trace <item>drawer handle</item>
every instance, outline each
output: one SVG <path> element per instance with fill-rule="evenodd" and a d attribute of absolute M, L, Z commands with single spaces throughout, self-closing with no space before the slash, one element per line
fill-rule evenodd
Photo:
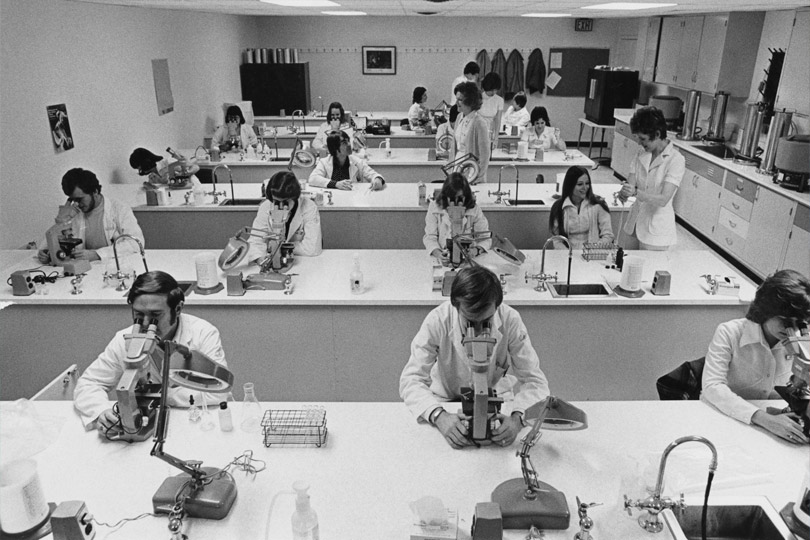
<path fill-rule="evenodd" d="M 728 246 L 729 244 L 729 246 L 733 245 L 733 240 L 732 240 L 727 237 L 726 236 L 725 240 Z"/>
<path fill-rule="evenodd" d="M 729 220 L 729 226 L 732 228 L 736 228 L 736 223 L 732 222 L 734 221 Z"/>
<path fill-rule="evenodd" d="M 739 192 L 737 193 L 742 193 L 743 189 L 744 188 L 740 186 L 736 186 L 738 187 L 735 187 L 735 191 Z"/>
<path fill-rule="evenodd" d="M 740 205 L 737 204 L 732 202 L 732 205 L 734 209 L 738 210 L 740 209 Z"/>

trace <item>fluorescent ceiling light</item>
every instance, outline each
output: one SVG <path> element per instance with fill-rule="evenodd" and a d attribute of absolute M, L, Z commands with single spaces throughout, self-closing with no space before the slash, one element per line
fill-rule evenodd
<path fill-rule="evenodd" d="M 293 7 L 340 7 L 340 4 L 337 3 L 330 0 L 261 0 L 261 2 L 267 3 L 280 6 Z"/>
<path fill-rule="evenodd" d="M 555 18 L 570 17 L 572 14 L 564 13 L 527 13 L 520 16 L 524 17 L 545 18 Z"/>
<path fill-rule="evenodd" d="M 362 11 L 322 11 L 321 13 L 326 15 L 347 16 L 363 16 L 368 14 Z"/>
<path fill-rule="evenodd" d="M 620 2 L 611 2 L 613 3 L 600 4 L 582 7 L 581 9 L 613 10 L 638 10 L 659 8 L 677 6 L 677 3 L 642 3 Z"/>

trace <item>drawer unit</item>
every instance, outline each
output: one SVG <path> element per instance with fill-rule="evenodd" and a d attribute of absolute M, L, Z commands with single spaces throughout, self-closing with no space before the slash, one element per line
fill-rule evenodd
<path fill-rule="evenodd" d="M 753 202 L 745 199 L 726 189 L 721 190 L 720 202 L 721 206 L 727 209 L 747 221 L 750 219 L 753 206 Z M 726 180 L 726 185 L 729 183 L 728 176 Z"/>
<path fill-rule="evenodd" d="M 721 207 L 718 214 L 718 224 L 727 228 L 743 239 L 747 238 L 748 232 L 749 222 L 724 207 Z"/>
<path fill-rule="evenodd" d="M 753 204 L 756 198 L 757 186 L 755 183 L 747 179 L 741 177 L 729 171 L 726 176 L 726 180 L 724 185 L 724 189 Z"/>
<path fill-rule="evenodd" d="M 692 170 L 701 176 L 708 179 L 718 185 L 722 187 L 725 170 L 723 167 L 714 164 L 701 158 L 695 156 L 692 160 Z"/>
<path fill-rule="evenodd" d="M 745 245 L 745 239 L 736 234 L 736 233 L 722 224 L 718 224 L 715 229 L 715 240 L 722 248 L 737 255 L 742 255 Z"/>
<path fill-rule="evenodd" d="M 614 125 L 615 133 L 618 133 L 632 140 L 634 139 L 629 125 L 624 123 L 617 120 Z"/>

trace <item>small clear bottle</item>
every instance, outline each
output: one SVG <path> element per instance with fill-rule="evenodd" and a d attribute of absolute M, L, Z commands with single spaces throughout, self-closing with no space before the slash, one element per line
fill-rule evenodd
<path fill-rule="evenodd" d="M 296 492 L 296 509 L 291 518 L 292 530 L 294 540 L 319 540 L 319 526 L 317 514 L 312 508 L 310 502 L 310 498 L 308 494 L 309 485 L 305 482 L 301 481 L 297 481 L 293 484 L 293 488 Z"/>
<path fill-rule="evenodd" d="M 385 138 L 384 146 L 385 150 L 385 154 L 387 158 L 390 158 L 392 154 L 391 145 L 391 139 L 389 138 Z"/>
<path fill-rule="evenodd" d="M 242 418 L 240 428 L 244 431 L 250 433 L 254 433 L 259 431 L 262 414 L 261 406 L 255 394 L 254 383 L 246 383 L 243 385 L 244 395 L 242 409 Z"/>
<path fill-rule="evenodd" d="M 188 418 L 190 422 L 195 423 L 201 421 L 202 415 L 200 407 L 196 405 L 194 399 L 190 394 L 189 399 Z"/>
<path fill-rule="evenodd" d="M 353 268 L 350 274 L 350 288 L 352 294 L 362 294 L 364 291 L 364 283 L 363 274 L 360 268 L 360 257 L 359 253 L 353 253 Z"/>
<path fill-rule="evenodd" d="M 219 404 L 219 413 L 218 411 L 220 427 L 221 431 L 228 432 L 233 430 L 233 426 L 231 410 L 228 407 L 227 401 L 224 401 Z"/>

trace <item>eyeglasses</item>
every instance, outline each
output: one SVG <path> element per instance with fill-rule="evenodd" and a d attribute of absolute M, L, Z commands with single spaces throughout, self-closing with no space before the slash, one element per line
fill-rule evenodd
<path fill-rule="evenodd" d="M 331 114 L 330 117 L 330 119 L 336 120 L 340 120 L 341 119 L 341 115 L 339 114 Z"/>
<path fill-rule="evenodd" d="M 226 118 L 226 122 L 240 122 L 240 117 L 236 116 L 230 116 Z"/>

